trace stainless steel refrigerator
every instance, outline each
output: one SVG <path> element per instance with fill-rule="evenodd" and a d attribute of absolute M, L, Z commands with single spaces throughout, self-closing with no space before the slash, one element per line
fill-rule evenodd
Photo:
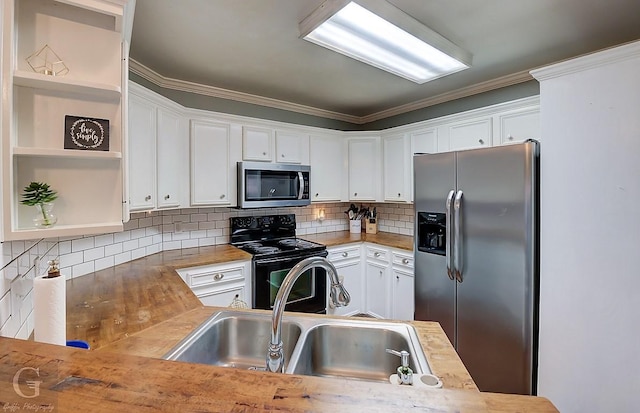
<path fill-rule="evenodd" d="M 539 265 L 538 240 L 538 143 L 533 140 L 521 144 L 445 153 L 418 155 L 414 156 L 414 171 L 416 226 L 415 249 L 415 319 L 436 321 L 440 323 L 481 391 L 523 394 L 536 394 Z"/>

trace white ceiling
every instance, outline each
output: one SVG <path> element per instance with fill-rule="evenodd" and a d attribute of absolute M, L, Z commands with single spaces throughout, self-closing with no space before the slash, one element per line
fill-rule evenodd
<path fill-rule="evenodd" d="M 134 72 L 152 74 L 156 82 L 169 87 L 194 83 L 210 87 L 209 94 L 278 107 L 283 102 L 291 103 L 289 109 L 331 117 L 356 121 L 368 117 L 380 118 L 426 105 L 433 97 L 461 90 L 473 90 L 474 85 L 483 84 L 495 87 L 526 80 L 530 69 L 640 38 L 640 0 L 388 0 L 394 5 L 473 54 L 472 68 L 422 85 L 416 84 L 320 47 L 299 38 L 298 23 L 325 0 L 137 0 L 130 53 Z"/>

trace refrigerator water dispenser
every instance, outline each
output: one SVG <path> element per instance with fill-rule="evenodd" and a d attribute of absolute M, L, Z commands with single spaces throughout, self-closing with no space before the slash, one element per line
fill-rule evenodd
<path fill-rule="evenodd" d="M 417 227 L 418 231 L 418 250 L 425 252 L 440 255 L 446 255 L 446 215 L 443 213 L 427 212 L 418 212 L 418 223 Z"/>

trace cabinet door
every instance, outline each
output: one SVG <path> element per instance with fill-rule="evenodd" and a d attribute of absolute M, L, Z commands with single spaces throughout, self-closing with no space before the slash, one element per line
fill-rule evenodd
<path fill-rule="evenodd" d="M 540 119 L 539 108 L 527 108 L 508 112 L 503 114 L 497 115 L 497 122 L 499 126 L 499 137 L 498 144 L 505 144 L 520 143 L 529 139 L 540 140 Z"/>
<path fill-rule="evenodd" d="M 409 160 L 410 150 L 408 137 L 403 135 L 387 137 L 383 138 L 383 156 L 384 162 L 383 166 L 384 186 L 384 200 L 394 202 L 406 202 L 410 200 L 410 164 Z"/>
<path fill-rule="evenodd" d="M 323 202 L 330 201 L 340 201 L 342 198 L 342 188 L 346 188 L 346 183 L 343 178 L 344 150 L 343 140 L 339 137 L 329 136 L 310 136 L 310 165 L 311 169 L 310 188 L 311 200 Z"/>
<path fill-rule="evenodd" d="M 156 107 L 152 103 L 131 94 L 129 101 L 129 136 L 128 140 L 129 150 L 129 184 L 130 211 L 149 210 L 155 208 L 156 198 Z"/>
<path fill-rule="evenodd" d="M 492 118 L 482 118 L 480 119 L 475 119 L 454 124 L 448 127 L 449 137 L 449 145 L 451 151 L 486 147 L 492 146 Z"/>
<path fill-rule="evenodd" d="M 348 152 L 349 160 L 348 164 L 349 194 L 349 199 L 356 201 L 374 201 L 378 200 L 380 183 L 380 167 L 381 161 L 379 153 L 379 138 L 351 138 L 348 144 Z"/>
<path fill-rule="evenodd" d="M 359 258 L 356 260 L 349 260 L 336 263 L 335 266 L 338 272 L 338 275 L 350 296 L 350 304 L 346 307 L 341 307 L 331 308 L 331 302 L 328 307 L 329 314 L 338 315 L 353 315 L 365 312 L 364 311 L 363 280 L 363 273 Z"/>
<path fill-rule="evenodd" d="M 392 318 L 398 320 L 414 320 L 414 278 L 412 272 L 396 268 L 392 268 L 392 280 L 393 286 L 392 288 L 393 300 Z"/>
<path fill-rule="evenodd" d="M 389 286 L 386 266 L 375 262 L 366 261 L 365 299 L 366 313 L 378 318 L 389 318 Z"/>
<path fill-rule="evenodd" d="M 191 153 L 191 205 L 195 206 L 204 205 L 230 205 L 230 179 L 229 175 L 230 161 L 229 151 L 230 147 L 230 124 L 192 120 L 190 141 Z"/>
<path fill-rule="evenodd" d="M 232 284 L 224 288 L 218 290 L 196 295 L 204 306 L 229 307 L 229 306 L 237 295 L 239 299 L 244 301 L 245 293 L 245 287 L 241 284 Z"/>
<path fill-rule="evenodd" d="M 308 146 L 308 136 L 293 133 L 277 131 L 275 140 L 276 144 L 276 162 L 285 163 L 293 163 L 298 164 L 302 163 L 302 154 L 304 146 Z"/>
<path fill-rule="evenodd" d="M 410 181 L 411 201 L 414 201 L 414 156 L 417 154 L 423 154 L 438 153 L 438 139 L 437 128 L 431 128 L 422 131 L 418 131 L 411 134 L 411 153 L 412 151 L 411 162 Z"/>
<path fill-rule="evenodd" d="M 186 123 L 180 115 L 167 109 L 158 108 L 157 113 L 157 204 L 158 208 L 173 208 L 183 206 L 188 202 L 183 195 L 188 187 L 188 164 L 189 160 L 188 145 L 188 132 Z"/>
<path fill-rule="evenodd" d="M 272 149 L 273 133 L 271 129 L 264 128 L 250 127 L 245 126 L 243 129 L 243 134 L 242 138 L 243 146 L 242 155 L 244 161 L 272 161 Z"/>

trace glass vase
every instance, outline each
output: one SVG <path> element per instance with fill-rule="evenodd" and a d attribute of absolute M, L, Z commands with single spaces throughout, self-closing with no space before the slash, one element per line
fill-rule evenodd
<path fill-rule="evenodd" d="M 38 228 L 49 228 L 53 226 L 57 222 L 57 218 L 52 212 L 54 205 L 53 203 L 43 203 L 41 204 L 36 204 L 35 207 L 37 209 L 37 213 L 33 219 L 34 225 Z"/>

